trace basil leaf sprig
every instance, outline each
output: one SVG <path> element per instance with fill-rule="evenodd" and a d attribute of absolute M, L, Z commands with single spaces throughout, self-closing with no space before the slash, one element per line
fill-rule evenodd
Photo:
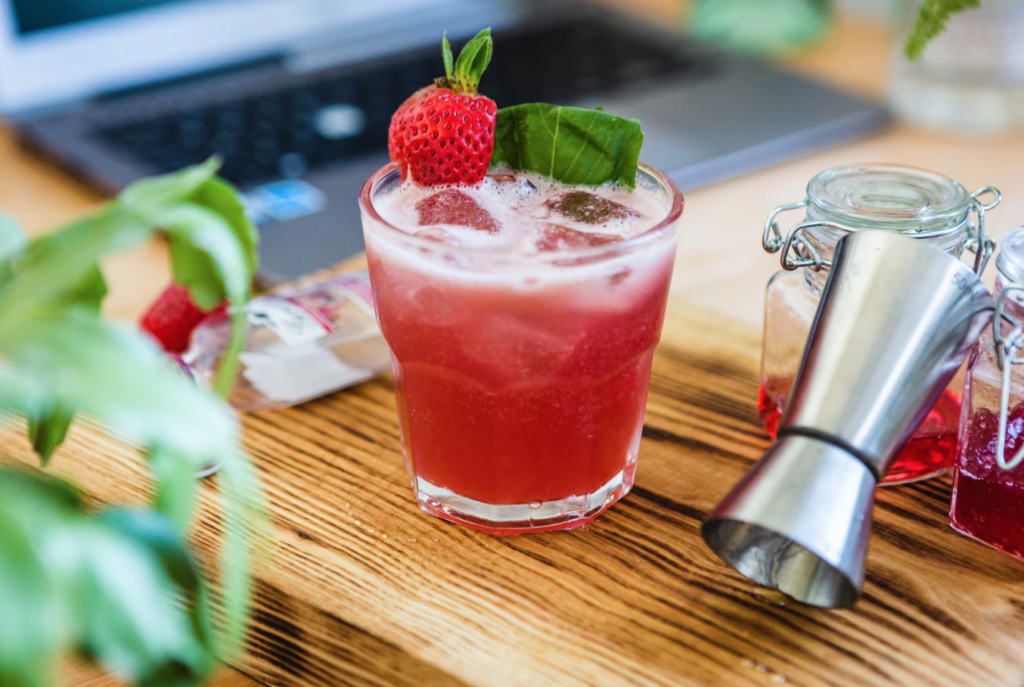
<path fill-rule="evenodd" d="M 24 642 L 7 644 L 1 627 L 0 644 L 24 649 L 0 652 L 0 685 L 43 685 L 56 652 L 71 645 L 134 681 L 154 685 L 196 685 L 211 671 L 215 651 L 226 657 L 241 648 L 250 591 L 250 562 L 265 545 L 266 524 L 258 478 L 240 446 L 238 419 L 223 399 L 231 390 L 245 333 L 245 309 L 256 264 L 256 234 L 234 189 L 215 176 L 220 163 L 215 159 L 181 172 L 138 182 L 95 213 L 54 232 L 29 241 L 9 218 L 0 218 L 0 413 L 20 414 L 28 419 L 30 438 L 45 462 L 62 442 L 75 415 L 84 414 L 144 449 L 155 483 L 154 512 L 93 518 L 56 493 L 65 487 L 25 486 L 24 498 L 8 501 L 3 488 L 17 478 L 0 474 L 0 626 L 28 629 Z M 132 326 L 104 321 L 99 314 L 106 287 L 99 264 L 103 256 L 138 244 L 161 231 L 167 236 L 175 280 L 186 286 L 199 306 L 209 308 L 226 299 L 232 311 L 232 340 L 214 383 L 220 397 L 201 390 L 179 372 L 154 343 Z M 215 461 L 222 464 L 219 480 L 226 534 L 220 554 L 224 629 L 214 642 L 207 599 L 183 545 L 197 493 L 196 470 Z M 167 601 L 167 591 L 190 598 L 187 612 Z M 39 606 L 19 600 L 31 591 Z"/>
<path fill-rule="evenodd" d="M 955 14 L 968 9 L 980 7 L 980 0 L 925 0 L 919 11 L 914 25 L 904 45 L 904 54 L 911 61 L 917 60 L 922 54 L 928 43 L 942 33 L 951 17 Z"/>
<path fill-rule="evenodd" d="M 644 138 L 639 121 L 612 115 L 599 110 L 531 103 L 500 109 L 497 115 L 492 165 L 503 165 L 519 170 L 531 171 L 570 185 L 599 185 L 611 181 L 634 189 L 640 153 Z"/>

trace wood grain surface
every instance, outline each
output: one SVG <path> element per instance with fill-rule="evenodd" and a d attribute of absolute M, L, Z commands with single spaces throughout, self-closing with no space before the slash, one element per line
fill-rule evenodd
<path fill-rule="evenodd" d="M 804 607 L 756 587 L 718 561 L 699 538 L 700 521 L 768 446 L 755 413 L 758 334 L 752 329 L 673 301 L 655 361 L 635 490 L 585 531 L 496 538 L 427 517 L 416 510 L 402 463 L 391 383 L 385 377 L 294 409 L 255 414 L 245 419 L 245 443 L 260 468 L 271 504 L 277 555 L 259 574 L 258 595 L 248 658 L 238 667 L 252 677 L 273 685 L 952 685 L 1021 685 L 1024 673 L 1024 564 L 954 533 L 947 527 L 948 479 L 881 491 L 871 547 L 865 596 L 853 611 L 826 611 Z M 52 462 L 53 469 L 104 502 L 135 502 L 147 493 L 135 451 L 113 443 L 93 427 L 81 423 Z M 206 558 L 216 546 L 218 518 L 209 510 L 215 479 L 206 485 L 194 542 Z M 34 462 L 17 426 L 0 431 L 0 454 Z"/>

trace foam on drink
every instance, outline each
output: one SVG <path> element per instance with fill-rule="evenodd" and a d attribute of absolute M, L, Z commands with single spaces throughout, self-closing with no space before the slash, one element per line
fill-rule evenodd
<path fill-rule="evenodd" d="M 632 238 L 654 228 L 669 210 L 651 194 L 638 193 L 613 183 L 590 188 L 567 186 L 536 174 L 517 172 L 491 174 L 479 186 L 421 187 L 408 181 L 376 199 L 375 208 L 388 223 L 412 235 L 475 250 L 524 254 L 576 250 Z"/>

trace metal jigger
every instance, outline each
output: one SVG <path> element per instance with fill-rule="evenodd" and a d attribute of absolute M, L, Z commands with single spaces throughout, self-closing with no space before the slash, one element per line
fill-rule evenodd
<path fill-rule="evenodd" d="M 706 542 L 724 561 L 758 584 L 779 590 L 801 602 L 824 607 L 851 607 L 862 591 L 876 485 L 886 473 L 895 454 L 916 429 L 964 361 L 995 307 L 990 293 L 969 266 L 919 240 L 888 231 L 858 231 L 840 240 L 776 442 L 719 505 L 701 529 Z"/>

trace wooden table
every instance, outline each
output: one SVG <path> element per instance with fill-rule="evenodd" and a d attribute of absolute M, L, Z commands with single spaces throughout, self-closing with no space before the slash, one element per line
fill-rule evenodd
<path fill-rule="evenodd" d="M 248 417 L 245 442 L 262 471 L 271 499 L 279 553 L 272 566 L 262 572 L 250 656 L 241 670 L 271 684 L 499 684 L 868 685 L 881 684 L 1020 685 L 1024 680 L 1024 566 L 953 533 L 945 526 L 948 480 L 881 492 L 865 597 L 854 611 L 828 612 L 792 605 L 751 585 L 715 559 L 696 534 L 701 519 L 767 446 L 754 411 L 762 288 L 778 263 L 759 249 L 760 224 L 770 206 L 800 197 L 809 177 L 832 164 L 861 160 L 899 161 L 950 173 L 970 187 L 994 184 L 1009 194 L 1005 206 L 990 216 L 997 237 L 1024 215 L 1024 137 L 987 141 L 958 139 L 898 126 L 878 136 L 688 194 L 684 230 L 673 289 L 676 296 L 656 360 L 636 490 L 585 532 L 495 539 L 424 517 L 415 510 L 401 464 L 390 382 L 378 380 L 299 408 Z M 98 197 L 14 145 L 10 132 L 0 129 L 0 204 L 37 233 L 97 203 Z M 147 488 L 135 454 L 79 424 L 51 468 L 101 499 L 118 502 L 143 499 Z M 793 66 L 868 94 L 882 91 L 889 40 L 878 27 L 846 19 L 826 45 L 790 58 Z M 112 288 L 108 314 L 133 319 L 167 282 L 166 249 L 156 241 L 105 266 Z M 26 444 L 14 429 L 0 434 L 1 452 L 31 462 Z M 112 680 L 69 662 L 67 684 L 110 685 Z M 195 540 L 204 552 L 217 540 L 208 517 L 200 517 Z M 675 22 L 677 3 L 645 0 L 653 14 Z M 252 684 L 241 672 L 225 671 L 219 686 Z"/>
<path fill-rule="evenodd" d="M 424 516 L 416 509 L 403 468 L 391 382 L 386 377 L 296 408 L 247 416 L 244 442 L 260 468 L 271 506 L 277 557 L 260 574 L 250 653 L 240 670 L 268 684 L 299 686 L 348 684 L 421 687 L 431 685 L 639 685 L 724 687 L 734 685 L 1021 685 L 1024 677 L 1024 564 L 956 534 L 946 526 L 950 480 L 938 480 L 880 492 L 864 597 L 852 611 L 828 611 L 805 607 L 758 588 L 718 561 L 699 537 L 700 522 L 769 445 L 755 415 L 758 331 L 675 301 L 655 361 L 634 492 L 584 531 L 496 538 Z M 79 425 L 50 468 L 106 502 L 144 499 L 147 484 L 135 453 L 112 442 L 92 427 Z M 18 427 L 0 432 L 0 448 L 22 460 L 34 460 Z M 203 515 L 194 534 L 200 550 L 207 554 L 218 538 L 213 518 Z"/>

